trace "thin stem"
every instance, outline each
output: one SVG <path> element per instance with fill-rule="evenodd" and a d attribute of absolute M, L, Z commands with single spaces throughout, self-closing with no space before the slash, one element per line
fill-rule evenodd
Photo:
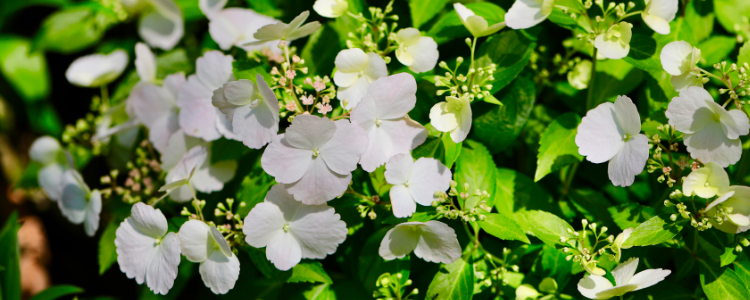
<path fill-rule="evenodd" d="M 478 38 L 474 37 L 472 42 L 471 49 L 471 57 L 470 68 L 468 69 L 473 70 L 475 67 L 475 51 Z M 473 85 L 473 82 L 476 74 L 476 70 L 473 71 L 468 85 L 470 89 Z"/>
<path fill-rule="evenodd" d="M 189 188 L 194 198 L 193 203 L 194 206 L 197 212 L 199 217 L 200 217 L 201 221 L 205 221 L 202 211 L 200 207 L 199 201 L 195 192 L 190 183 L 189 182 L 185 184 L 189 187 Z"/>
<path fill-rule="evenodd" d="M 109 100 L 108 89 L 106 84 L 100 87 L 100 91 L 102 100 L 102 102 L 105 106 L 105 108 L 109 108 L 110 105 Z"/>
<path fill-rule="evenodd" d="M 587 111 L 592 108 L 594 104 L 593 101 L 593 87 L 595 86 L 597 58 L 598 53 L 598 49 L 594 46 L 594 48 L 592 54 L 592 65 L 588 87 L 587 93 L 586 108 Z"/>
<path fill-rule="evenodd" d="M 642 11 L 636 11 L 626 14 L 619 18 L 618 19 L 615 23 L 615 24 L 620 22 L 628 17 L 636 15 L 642 13 Z"/>
<path fill-rule="evenodd" d="M 571 185 L 576 173 L 579 163 L 574 163 L 571 167 L 568 175 L 566 176 L 565 181 L 563 184 L 563 188 L 561 192 L 560 199 L 561 200 L 563 199 L 562 198 L 568 194 Z"/>

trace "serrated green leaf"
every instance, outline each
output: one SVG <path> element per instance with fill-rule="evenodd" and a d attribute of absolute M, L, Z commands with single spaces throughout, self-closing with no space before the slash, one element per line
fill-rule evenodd
<path fill-rule="evenodd" d="M 70 295 L 83 293 L 85 291 L 81 288 L 76 286 L 70 285 L 56 285 L 48 288 L 32 297 L 31 300 L 53 300 L 58 299 L 62 297 Z"/>
<path fill-rule="evenodd" d="M 470 140 L 466 140 L 456 163 L 456 172 L 454 177 L 459 186 L 456 188 L 463 192 L 464 185 L 468 183 L 470 195 L 476 190 L 485 191 L 491 195 L 494 193 L 496 182 L 496 167 L 491 155 L 485 146 L 480 143 Z M 486 203 L 491 207 L 493 203 Z"/>
<path fill-rule="evenodd" d="M 575 137 L 577 133 L 577 127 L 581 120 L 577 114 L 570 112 L 557 117 L 547 128 L 541 135 L 537 164 L 534 181 L 538 181 L 551 172 L 557 170 L 563 166 L 582 161 L 583 157 L 578 152 L 578 147 L 575 142 Z"/>
<path fill-rule="evenodd" d="M 293 267 L 291 277 L 286 281 L 290 283 L 301 282 L 317 282 L 331 284 L 334 283 L 323 268 L 320 262 L 316 261 L 304 261 L 299 263 Z"/>
<path fill-rule="evenodd" d="M 558 284 L 558 289 L 562 290 L 570 279 L 573 262 L 566 259 L 567 254 L 558 249 L 549 245 L 544 245 L 542 252 L 535 266 L 535 271 L 540 272 L 540 277 L 553 277 Z"/>
<path fill-rule="evenodd" d="M 720 257 L 720 266 L 724 267 L 732 263 L 737 259 L 737 255 L 735 252 L 735 247 L 734 247 L 730 245 L 728 246 L 724 246 L 724 251 Z"/>
<path fill-rule="evenodd" d="M 652 218 L 636 227 L 631 235 L 624 243 L 625 246 L 645 246 L 659 244 L 670 240 L 681 231 L 686 221 L 682 219 L 673 222 L 669 219 L 670 213 L 665 213 L 652 217 Z"/>
<path fill-rule="evenodd" d="M 409 0 L 409 5 L 413 28 L 419 28 L 433 18 L 445 8 L 449 0 Z"/>
<path fill-rule="evenodd" d="M 573 236 L 567 231 L 574 229 L 571 225 L 559 217 L 545 211 L 534 210 L 530 211 L 523 212 L 530 228 L 534 235 L 547 245 L 554 246 L 559 243 L 561 237 L 570 238 Z"/>
<path fill-rule="evenodd" d="M 474 262 L 472 257 L 465 258 L 461 258 L 452 263 L 447 265 L 443 264 L 433 279 L 428 288 L 426 295 L 426 299 L 437 300 L 467 300 L 472 299 L 474 288 L 474 273 L 473 264 Z"/>
<path fill-rule="evenodd" d="M 738 276 L 742 279 L 746 286 L 750 286 L 750 261 L 735 261 L 733 264 L 734 269 Z"/>
<path fill-rule="evenodd" d="M 500 239 L 507 240 L 517 240 L 526 243 L 530 243 L 523 229 L 513 220 L 501 214 L 493 213 L 483 215 L 487 218 L 483 221 L 478 221 L 479 226 L 486 232 Z"/>
<path fill-rule="evenodd" d="M 714 266 L 710 261 L 705 260 L 701 260 L 700 271 L 700 282 L 704 292 L 709 300 L 723 300 L 746 299 L 750 292 L 742 279 L 730 268 Z"/>
<path fill-rule="evenodd" d="M 516 80 L 506 89 L 502 101 L 504 106 L 493 106 L 492 109 L 480 115 L 478 111 L 474 110 L 475 117 L 472 130 L 474 135 L 473 138 L 483 143 L 489 149 L 491 153 L 497 153 L 508 148 L 520 133 L 529 117 L 536 101 L 536 95 L 534 82 L 528 76 L 521 76 Z"/>
<path fill-rule="evenodd" d="M 656 215 L 655 209 L 651 207 L 645 206 L 635 203 L 628 203 L 617 206 L 614 206 L 607 208 L 613 220 L 622 231 L 628 228 L 634 228 Z"/>

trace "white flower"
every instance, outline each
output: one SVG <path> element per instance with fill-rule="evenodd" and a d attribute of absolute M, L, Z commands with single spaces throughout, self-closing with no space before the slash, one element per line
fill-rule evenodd
<path fill-rule="evenodd" d="M 365 171 L 372 172 L 387 161 L 392 156 L 401 153 L 408 153 L 425 141 L 427 133 L 424 127 L 410 118 L 407 113 L 413 109 L 416 103 L 417 84 L 413 76 L 407 73 L 403 73 L 381 78 L 372 83 L 367 94 L 357 106 L 351 112 L 351 121 L 361 127 L 368 132 L 369 145 L 359 161 Z"/>
<path fill-rule="evenodd" d="M 691 46 L 688 42 L 682 41 L 675 41 L 664 46 L 660 55 L 660 59 L 664 70 L 671 75 L 671 82 L 676 91 L 682 91 L 691 86 L 703 87 L 703 83 L 700 77 L 701 73 L 696 64 L 701 60 L 701 50 Z"/>
<path fill-rule="evenodd" d="M 247 146 L 254 149 L 258 149 L 269 143 L 278 132 L 279 126 L 279 102 L 274 93 L 260 74 L 256 74 L 256 83 L 246 79 L 228 82 L 213 92 L 212 104 L 219 109 L 232 124 L 234 135 Z"/>
<path fill-rule="evenodd" d="M 312 8 L 320 15 L 324 17 L 331 18 L 337 18 L 347 13 L 348 7 L 348 0 L 316 0 Z"/>
<path fill-rule="evenodd" d="M 714 101 L 712 97 L 705 89 L 698 87 L 690 87 L 680 92 L 680 96 L 672 99 L 665 113 L 670 125 L 674 126 L 677 130 L 683 133 L 684 142 L 692 158 L 700 160 L 705 163 L 715 162 L 724 167 L 737 162 L 742 154 L 741 136 L 747 135 L 750 128 L 750 121 L 743 111 L 737 110 L 728 111 Z"/>
<path fill-rule="evenodd" d="M 189 220 L 182 225 L 177 235 L 179 239 L 181 252 L 190 262 L 200 263 L 199 272 L 204 283 L 208 287 L 216 294 L 225 294 L 234 287 L 235 283 L 239 276 L 240 268 L 240 263 L 238 259 L 232 251 L 227 241 L 215 226 L 210 226 L 199 220 Z"/>
<path fill-rule="evenodd" d="M 135 278 L 137 283 L 141 284 L 145 281 L 148 287 L 156 293 L 166 295 L 173 285 L 177 274 L 177 269 L 180 262 L 180 248 L 179 241 L 175 233 L 167 233 L 168 226 L 165 216 L 159 210 L 140 202 L 132 206 L 131 215 L 122 222 L 116 232 L 115 242 L 117 255 L 117 260 L 121 270 L 129 278 Z"/>
<path fill-rule="evenodd" d="M 454 8 L 464 26 L 465 26 L 474 37 L 481 37 L 490 35 L 500 30 L 506 26 L 505 22 L 496 23 L 491 26 L 489 26 L 487 21 L 482 17 L 477 15 L 471 10 L 467 8 L 461 3 L 454 3 Z M 508 15 L 506 13 L 506 21 Z"/>
<path fill-rule="evenodd" d="M 645 0 L 646 6 L 642 13 L 642 17 L 645 23 L 652 29 L 658 33 L 665 35 L 670 33 L 670 28 L 669 23 L 674 19 L 678 9 L 678 0 Z"/>
<path fill-rule="evenodd" d="M 64 172 L 62 183 L 62 195 L 58 205 L 62 213 L 72 224 L 84 224 L 85 233 L 89 236 L 94 236 L 98 228 L 102 206 L 101 193 L 97 190 L 91 191 L 84 181 L 80 174 L 74 169 L 69 169 Z"/>
<path fill-rule="evenodd" d="M 505 16 L 505 21 L 508 27 L 515 29 L 524 29 L 532 27 L 542 22 L 551 14 L 556 0 L 516 0 Z"/>
<path fill-rule="evenodd" d="M 623 246 L 626 240 L 627 240 L 634 230 L 633 228 L 627 228 L 616 237 L 611 245 L 611 249 L 615 255 L 615 261 L 618 262 L 620 261 L 622 250 L 631 248 L 633 246 Z"/>
<path fill-rule="evenodd" d="M 142 15 L 139 24 L 138 33 L 149 45 L 165 50 L 170 50 L 177 44 L 184 34 L 184 24 L 182 12 L 177 4 L 172 0 L 136 0 L 135 2 L 150 4 L 151 9 L 148 9 L 146 14 Z"/>
<path fill-rule="evenodd" d="M 452 174 L 450 170 L 438 160 L 431 158 L 420 158 L 415 162 L 410 154 L 405 153 L 392 156 L 386 165 L 384 174 L 385 178 L 388 183 L 393 185 L 390 190 L 390 197 L 394 215 L 399 218 L 403 218 L 411 216 L 416 210 L 416 203 L 425 206 L 431 206 L 433 201 L 439 199 L 434 195 L 439 191 L 443 192 L 449 189 Z"/>
<path fill-rule="evenodd" d="M 135 118 L 130 118 L 133 113 L 129 106 L 128 101 L 123 101 L 109 108 L 101 114 L 101 119 L 96 125 L 95 133 L 91 140 L 100 141 L 106 144 L 110 142 L 110 136 L 117 136 L 117 143 L 127 150 L 133 146 L 138 135 L 140 122 Z M 117 125 L 111 126 L 117 122 Z"/>
<path fill-rule="evenodd" d="M 228 0 L 199 0 L 199 7 L 204 15 L 210 20 L 218 13 L 222 11 L 226 4 L 227 4 Z"/>
<path fill-rule="evenodd" d="M 409 67 L 410 70 L 416 73 L 431 71 L 436 65 L 439 55 L 437 48 L 437 44 L 432 37 L 423 37 L 418 29 L 411 28 L 401 29 L 396 35 L 395 39 L 398 44 L 398 48 L 396 51 L 396 57 L 401 63 Z"/>
<path fill-rule="evenodd" d="M 567 78 L 570 85 L 579 90 L 583 90 L 587 88 L 591 78 L 591 70 L 593 66 L 591 60 L 582 60 L 573 67 L 567 75 Z"/>
<path fill-rule="evenodd" d="M 286 190 L 293 195 L 295 199 L 309 205 L 322 204 L 342 194 L 347 188 L 352 177 L 351 172 L 356 169 L 358 161 L 367 148 L 368 144 L 367 132 L 356 124 L 352 124 L 347 120 L 331 121 L 327 119 L 310 115 L 297 115 L 284 134 L 278 135 L 266 148 L 261 158 L 261 166 L 269 175 L 274 176 L 276 181 L 285 185 Z"/>
<path fill-rule="evenodd" d="M 268 41 L 273 41 L 282 40 L 289 42 L 309 35 L 318 30 L 321 26 L 319 22 L 315 21 L 302 26 L 309 16 L 309 11 L 304 11 L 292 20 L 289 24 L 281 23 L 281 22 L 274 24 L 264 26 L 257 31 L 253 37 L 259 41 L 250 43 L 250 45 L 264 43 Z"/>
<path fill-rule="evenodd" d="M 625 57 L 628 55 L 630 48 L 629 42 L 630 43 L 632 36 L 632 24 L 625 22 L 621 22 L 613 25 L 604 33 L 602 33 L 597 36 L 594 43 L 599 52 L 603 57 L 611 59 L 620 59 Z"/>
<path fill-rule="evenodd" d="M 29 153 L 30 159 L 43 165 L 37 176 L 39 184 L 42 189 L 52 201 L 58 202 L 61 199 L 63 190 L 63 181 L 65 172 L 71 167 L 67 162 L 66 154 L 62 147 L 57 140 L 49 136 L 43 136 L 36 139 L 30 148 Z"/>
<path fill-rule="evenodd" d="M 99 87 L 107 84 L 119 77 L 126 67 L 128 63 L 128 54 L 123 50 L 119 49 L 107 54 L 94 54 L 83 56 L 78 58 L 70 65 L 65 74 L 68 81 L 75 85 L 83 87 Z"/>
<path fill-rule="evenodd" d="M 345 109 L 351 109 L 356 106 L 359 102 L 367 93 L 370 84 L 379 78 L 389 75 L 388 73 L 385 61 L 378 55 L 372 52 L 366 53 L 358 48 L 341 50 L 336 56 L 335 63 L 337 70 L 333 76 L 334 83 L 339 87 L 337 94 L 338 99 L 347 101 Z"/>
<path fill-rule="evenodd" d="M 707 199 L 716 196 L 724 195 L 728 191 L 730 182 L 726 171 L 718 164 L 714 162 L 709 162 L 702 167 L 690 173 L 683 181 L 683 195 L 690 197 L 694 195 Z"/>
<path fill-rule="evenodd" d="M 461 257 L 461 248 L 456 236 L 455 231 L 447 225 L 439 221 L 432 220 L 425 222 L 408 222 L 399 224 L 387 232 L 381 243 L 379 250 L 380 256 L 387 260 L 404 257 L 413 251 L 417 257 L 429 262 L 449 264 Z"/>
<path fill-rule="evenodd" d="M 725 194 L 713 201 L 703 210 L 709 218 L 713 226 L 722 231 L 732 234 L 736 234 L 744 232 L 750 229 L 750 187 L 742 186 L 730 186 Z M 717 205 L 723 207 L 726 218 L 720 223 L 716 221 Z"/>
<path fill-rule="evenodd" d="M 162 189 L 166 189 L 171 198 L 175 201 L 180 202 L 185 202 L 193 199 L 193 195 L 191 187 L 198 191 L 205 193 L 209 193 L 222 190 L 225 183 L 229 182 L 234 176 L 237 166 L 237 162 L 233 160 L 224 161 L 212 163 L 210 159 L 210 153 L 206 147 L 202 146 L 195 146 L 186 153 L 177 164 L 167 175 L 165 180 L 166 184 Z"/>
<path fill-rule="evenodd" d="M 233 46 L 237 46 L 248 52 L 266 47 L 279 54 L 281 53 L 281 49 L 277 47 L 278 42 L 272 41 L 251 45 L 246 44 L 258 41 L 253 36 L 255 32 L 262 27 L 271 24 L 277 24 L 279 21 L 267 16 L 258 13 L 250 9 L 236 8 L 228 8 L 210 15 L 209 32 L 212 38 L 219 46 L 223 50 L 228 50 Z"/>
<path fill-rule="evenodd" d="M 584 296 L 591 299 L 607 299 L 623 295 L 628 292 L 640 290 L 654 285 L 661 281 L 672 272 L 670 270 L 658 269 L 648 269 L 635 274 L 639 260 L 638 258 L 632 258 L 627 261 L 619 265 L 611 271 L 617 286 L 613 286 L 609 280 L 602 276 L 592 275 L 585 275 L 578 283 L 578 290 Z"/>
<path fill-rule="evenodd" d="M 449 132 L 452 140 L 456 143 L 462 142 L 467 136 L 471 128 L 472 120 L 472 113 L 469 99 L 465 95 L 459 98 L 451 96 L 447 96 L 445 101 L 435 104 L 430 111 L 430 122 L 438 131 L 445 132 Z"/>
<path fill-rule="evenodd" d="M 579 154 L 584 155 L 591 163 L 601 163 L 609 161 L 608 170 L 609 178 L 615 186 L 629 186 L 634 182 L 635 176 L 641 173 L 648 159 L 649 153 L 648 139 L 644 134 L 640 134 L 641 126 L 640 117 L 636 107 L 628 96 L 618 96 L 614 104 L 609 102 L 604 103 L 589 111 L 579 125 L 575 140 L 576 144 L 579 148 Z"/>
<path fill-rule="evenodd" d="M 288 270 L 295 266 L 303 258 L 322 259 L 335 252 L 338 246 L 345 240 L 348 231 L 346 225 L 335 212 L 333 208 L 326 205 L 305 205 L 297 201 L 286 191 L 282 185 L 274 185 L 266 196 L 264 202 L 258 204 L 249 212 L 244 221 L 243 232 L 246 236 L 246 242 L 255 248 L 266 247 L 266 257 L 280 270 Z"/>
<path fill-rule="evenodd" d="M 135 53 L 136 57 L 134 62 L 136 69 L 141 81 L 150 82 L 154 82 L 156 78 L 156 70 L 157 66 L 156 59 L 155 55 L 147 45 L 140 42 L 138 42 L 135 47 Z"/>
<path fill-rule="evenodd" d="M 233 58 L 218 51 L 209 51 L 196 60 L 196 74 L 190 75 L 178 94 L 177 104 L 180 109 L 179 116 L 179 123 L 185 134 L 211 141 L 218 139 L 224 134 L 228 138 L 234 137 L 231 133 L 231 125 L 217 108 L 213 107 L 211 98 L 214 90 L 221 88 L 223 84 L 234 79 L 232 63 Z M 229 131 L 219 131 L 229 126 Z"/>
<path fill-rule="evenodd" d="M 160 153 L 165 153 L 169 139 L 180 129 L 178 108 L 177 103 L 177 97 L 186 80 L 183 73 L 177 73 L 166 76 L 161 87 L 150 82 L 140 82 L 132 89 L 127 101 L 129 107 L 137 119 L 148 128 L 149 140 L 152 144 Z"/>
<path fill-rule="evenodd" d="M 208 143 L 198 138 L 192 137 L 185 134 L 182 129 L 180 129 L 172 134 L 168 140 L 166 149 L 161 154 L 161 169 L 165 171 L 172 170 L 182 158 L 184 154 L 194 147 L 199 145 L 204 146 L 208 146 Z"/>

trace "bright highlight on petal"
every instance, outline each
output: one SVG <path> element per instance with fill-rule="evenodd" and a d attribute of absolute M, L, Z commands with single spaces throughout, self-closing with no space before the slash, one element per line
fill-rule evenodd
<path fill-rule="evenodd" d="M 596 38 L 594 43 L 600 54 L 604 57 L 611 59 L 620 59 L 625 57 L 628 55 L 630 48 L 629 42 L 630 43 L 632 36 L 632 30 L 633 25 L 627 22 L 620 22 L 620 23 L 612 25 L 605 33 L 599 34 Z"/>
<path fill-rule="evenodd" d="M 83 87 L 90 87 L 97 88 L 111 82 L 121 75 L 128 63 L 128 54 L 123 50 L 119 49 L 107 54 L 93 54 L 84 56 L 77 59 L 70 65 L 65 74 L 68 81 L 72 84 Z"/>
<path fill-rule="evenodd" d="M 684 41 L 675 41 L 664 46 L 660 55 L 663 69 L 672 76 L 671 81 L 674 88 L 678 91 L 682 91 L 691 86 L 703 87 L 703 82 L 700 71 L 696 65 L 701 59 L 701 50 Z"/>
<path fill-rule="evenodd" d="M 532 27 L 544 21 L 552 12 L 555 2 L 554 0 L 516 0 L 505 16 L 505 21 L 508 27 L 515 29 L 524 29 Z"/>
<path fill-rule="evenodd" d="M 337 18 L 347 13 L 348 7 L 348 1 L 344 0 L 316 0 L 312 8 L 320 15 L 324 17 L 331 18 Z"/>
<path fill-rule="evenodd" d="M 649 27 L 658 33 L 666 35 L 670 33 L 670 28 L 669 24 L 675 17 L 678 10 L 678 0 L 645 0 L 646 6 L 641 15 L 644 21 Z"/>
<path fill-rule="evenodd" d="M 413 251 L 417 257 L 429 262 L 449 264 L 461 257 L 461 248 L 456 237 L 455 231 L 447 225 L 439 221 L 432 220 L 424 223 L 420 222 L 408 222 L 399 224 L 387 232 L 381 243 L 379 250 L 380 256 L 387 260 L 404 257 Z"/>

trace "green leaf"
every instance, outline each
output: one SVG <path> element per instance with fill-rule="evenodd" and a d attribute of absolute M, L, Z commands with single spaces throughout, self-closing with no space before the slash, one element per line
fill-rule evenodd
<path fill-rule="evenodd" d="M 685 21 L 690 27 L 694 36 L 697 41 L 702 41 L 709 37 L 713 31 L 713 27 L 715 22 L 715 15 L 713 9 L 713 5 L 712 1 L 691 1 L 686 5 L 684 15 Z"/>
<path fill-rule="evenodd" d="M 52 51 L 68 54 L 82 50 L 97 43 L 103 36 L 105 32 L 109 27 L 118 22 L 118 20 L 115 12 L 95 2 L 90 2 L 80 5 L 68 7 L 51 15 L 43 22 L 41 30 L 36 38 L 34 48 L 37 49 L 41 48 Z"/>
<path fill-rule="evenodd" d="M 596 70 L 597 69 L 595 82 L 592 93 L 592 107 L 608 101 L 612 102 L 620 95 L 627 95 L 635 89 L 643 80 L 644 72 L 630 64 L 624 60 L 606 60 L 597 62 Z"/>
<path fill-rule="evenodd" d="M 424 24 L 429 21 L 433 18 L 439 13 L 443 10 L 448 2 L 448 0 L 409 0 L 409 5 L 413 28 L 420 28 Z"/>
<path fill-rule="evenodd" d="M 717 63 L 719 63 L 727 58 L 729 54 L 733 52 L 737 43 L 736 37 L 722 36 L 717 35 L 709 38 L 701 43 L 697 46 L 701 51 L 701 56 L 702 58 L 701 63 L 706 66 L 712 66 Z"/>
<path fill-rule="evenodd" d="M 444 133 L 441 138 L 443 147 L 445 150 L 444 158 L 445 157 L 444 164 L 450 169 L 455 162 L 458 158 L 461 152 L 462 146 L 462 142 L 456 143 L 451 139 L 450 134 Z"/>
<path fill-rule="evenodd" d="M 19 247 L 17 239 L 17 233 L 20 227 L 18 220 L 18 214 L 14 210 L 11 214 L 0 232 L 0 265 L 3 269 L 0 273 L 0 297 L 5 300 L 21 300 L 21 285 L 19 261 Z"/>
<path fill-rule="evenodd" d="M 742 65 L 746 63 L 750 64 L 750 42 L 745 42 L 741 48 L 740 48 L 738 57 L 737 58 L 738 65 Z"/>
<path fill-rule="evenodd" d="M 416 159 L 423 157 L 428 157 L 437 159 L 441 161 L 441 162 L 445 162 L 445 154 L 446 152 L 442 142 L 442 139 L 439 137 L 428 136 L 425 142 L 416 148 L 412 152 L 412 156 Z"/>
<path fill-rule="evenodd" d="M 301 282 L 318 282 L 323 283 L 332 284 L 333 282 L 323 268 L 320 262 L 316 261 L 304 261 L 299 263 L 293 267 L 291 277 L 286 281 L 290 283 Z"/>
<path fill-rule="evenodd" d="M 478 221 L 478 223 L 484 231 L 500 239 L 507 240 L 517 240 L 526 243 L 530 243 L 523 229 L 513 220 L 501 214 L 493 213 L 483 215 L 487 218 L 483 221 Z"/>
<path fill-rule="evenodd" d="M 339 38 L 334 29 L 329 25 L 324 25 L 321 29 L 312 34 L 309 38 L 302 51 L 301 57 L 305 60 L 306 64 L 305 65 L 308 69 L 309 74 L 317 74 L 321 76 L 331 74 L 333 70 L 335 59 L 341 49 L 339 46 L 340 43 Z"/>
<path fill-rule="evenodd" d="M 570 112 L 557 117 L 541 135 L 536 171 L 534 181 L 538 181 L 551 172 L 557 170 L 563 166 L 582 161 L 583 157 L 578 152 L 578 147 L 575 143 L 575 137 L 577 133 L 577 127 L 581 120 L 577 114 Z"/>
<path fill-rule="evenodd" d="M 538 263 L 534 267 L 536 271 L 541 273 L 539 277 L 550 277 L 555 279 L 559 286 L 558 290 L 562 290 L 570 278 L 573 262 L 566 259 L 567 254 L 552 246 L 548 245 L 544 245 L 542 252 L 538 259 Z"/>
<path fill-rule="evenodd" d="M 248 255 L 253 264 L 266 278 L 273 279 L 277 279 L 285 281 L 287 279 L 291 276 L 292 272 L 291 270 L 283 271 L 278 270 L 266 257 L 266 248 L 259 249 L 251 246 L 247 245 L 242 248 Z"/>
<path fill-rule="evenodd" d="M 575 189 L 570 194 L 571 201 L 577 210 L 586 218 L 591 222 L 601 223 L 598 225 L 603 225 L 611 228 L 616 225 L 612 220 L 611 215 L 607 209 L 609 207 L 613 204 L 600 192 L 590 189 Z"/>
<path fill-rule="evenodd" d="M 674 222 L 669 219 L 670 213 L 665 213 L 653 217 L 636 227 L 630 236 L 625 242 L 624 245 L 629 246 L 643 246 L 654 245 L 669 241 L 682 230 L 683 226 L 686 222 L 683 218 Z"/>
<path fill-rule="evenodd" d="M 76 286 L 68 285 L 56 285 L 48 288 L 34 296 L 31 300 L 51 300 L 58 299 L 65 296 L 75 294 L 79 294 L 85 291 L 81 288 Z"/>
<path fill-rule="evenodd" d="M 368 238 L 359 255 L 357 274 L 360 281 L 371 296 L 376 289 L 376 282 L 379 276 L 385 273 L 398 274 L 402 274 L 402 287 L 406 282 L 410 275 L 410 256 L 408 255 L 403 258 L 386 261 L 381 257 L 378 252 L 379 246 L 384 236 L 390 228 L 385 227 L 378 230 Z"/>
<path fill-rule="evenodd" d="M 277 1 L 271 0 L 245 0 L 250 6 L 253 10 L 261 14 L 275 18 L 281 17 L 284 13 L 278 8 Z"/>
<path fill-rule="evenodd" d="M 634 228 L 656 215 L 655 209 L 651 207 L 645 206 L 635 203 L 628 203 L 617 206 L 612 206 L 607 208 L 613 220 L 622 231 L 628 228 Z"/>
<path fill-rule="evenodd" d="M 439 215 L 434 211 L 430 211 L 426 212 L 417 212 L 413 213 L 410 217 L 406 218 L 398 218 L 392 215 L 382 221 L 383 224 L 399 224 L 405 222 L 425 222 L 437 219 Z M 336 200 L 331 200 L 334 201 Z"/>
<path fill-rule="evenodd" d="M 493 154 L 504 150 L 509 147 L 520 133 L 529 117 L 536 101 L 535 86 L 532 80 L 526 76 L 521 76 L 516 80 L 506 89 L 502 101 L 504 106 L 493 106 L 493 108 L 485 113 L 480 115 L 478 110 L 474 110 L 476 116 L 472 128 L 475 139 L 483 143 Z"/>
<path fill-rule="evenodd" d="M 236 193 L 235 199 L 239 200 L 239 207 L 237 210 L 237 214 L 241 216 L 247 215 L 249 212 L 256 204 L 264 201 L 266 195 L 275 182 L 273 178 L 263 171 L 260 165 L 260 157 L 255 162 L 247 176 L 243 178 L 239 188 Z"/>
<path fill-rule="evenodd" d="M 495 94 L 513 81 L 521 72 L 528 63 L 532 53 L 536 46 L 535 42 L 521 32 L 516 30 L 507 30 L 493 36 L 480 46 L 478 53 L 479 57 L 475 63 L 480 67 L 486 67 L 493 63 L 496 65 L 496 70 L 493 74 L 494 80 L 489 82 L 492 86 L 490 93 Z M 532 89 L 528 92 L 533 92 L 536 90 Z M 506 100 L 501 102 L 507 104 Z"/>
<path fill-rule="evenodd" d="M 437 44 L 439 45 L 460 37 L 467 37 L 472 36 L 466 28 L 465 28 L 458 15 L 451 7 L 450 11 L 442 15 L 432 26 L 427 33 L 427 36 L 433 37 Z M 466 7 L 472 10 L 476 15 L 484 17 L 490 25 L 504 21 L 505 10 L 495 4 L 488 2 L 474 2 L 466 4 Z M 431 4 L 435 1 L 429 1 Z"/>
<path fill-rule="evenodd" d="M 448 265 L 443 264 L 433 279 L 428 288 L 425 299 L 438 300 L 467 300 L 472 299 L 474 288 L 474 273 L 473 264 L 474 262 L 472 257 L 464 258 L 463 257 Z"/>
<path fill-rule="evenodd" d="M 732 265 L 734 265 L 734 269 L 735 271 L 741 279 L 745 282 L 745 286 L 750 286 L 750 261 L 737 261 Z"/>
<path fill-rule="evenodd" d="M 747 16 L 750 16 L 750 2 L 742 0 L 714 0 L 713 3 L 717 19 L 724 29 L 729 32 L 743 35 L 747 39 L 750 35 L 750 27 L 747 23 Z"/>
<path fill-rule="evenodd" d="M 26 101 L 35 101 L 44 98 L 49 95 L 50 87 L 50 79 L 46 60 L 44 55 L 41 51 L 31 52 L 30 42 L 26 39 L 9 36 L 0 36 L 0 69 L 3 75 L 10 83 L 19 95 Z"/>
<path fill-rule="evenodd" d="M 486 147 L 480 143 L 470 140 L 464 140 L 465 147 L 461 150 L 461 154 L 456 163 L 456 172 L 454 177 L 458 185 L 457 189 L 462 193 L 464 190 L 464 185 L 468 183 L 469 189 L 468 193 L 471 194 L 476 190 L 487 191 L 490 195 L 494 193 L 496 181 L 496 167 L 492 157 Z M 486 203 L 491 206 L 493 203 Z M 467 204 L 467 208 L 472 208 L 471 207 Z"/>
<path fill-rule="evenodd" d="M 183 17 L 186 22 L 191 21 L 199 20 L 205 18 L 204 14 L 200 9 L 198 2 L 190 0 L 175 0 L 175 2 L 179 7 L 183 14 Z"/>
<path fill-rule="evenodd" d="M 725 267 L 712 266 L 710 261 L 704 260 L 700 260 L 700 282 L 704 292 L 709 300 L 722 300 L 743 299 L 747 299 L 747 295 L 750 295 L 750 291 L 743 280 L 732 269 Z"/>
<path fill-rule="evenodd" d="M 224 161 L 239 160 L 243 156 L 251 151 L 251 149 L 245 146 L 242 142 L 228 139 L 224 138 L 221 138 L 211 143 L 211 153 L 210 161 L 212 164 Z"/>
<path fill-rule="evenodd" d="M 729 246 L 724 246 L 724 251 L 720 257 L 720 266 L 724 267 L 732 263 L 737 259 L 737 255 L 735 252 L 735 247 L 728 245 Z"/>
<path fill-rule="evenodd" d="M 514 170 L 501 168 L 497 169 L 497 179 L 495 193 L 491 195 L 493 204 L 497 208 L 498 212 L 514 219 L 526 233 L 533 234 L 522 212 L 529 210 L 543 210 L 555 212 L 559 212 L 558 204 L 555 201 L 544 189 L 527 176 Z"/>
<path fill-rule="evenodd" d="M 13 188 L 19 188 L 26 189 L 35 188 L 39 187 L 38 178 L 38 173 L 42 166 L 39 163 L 31 161 L 26 167 L 23 172 L 21 176 L 13 186 Z"/>
<path fill-rule="evenodd" d="M 186 50 L 183 48 L 177 48 L 170 51 L 158 55 L 156 59 L 157 65 L 157 78 L 164 78 L 168 75 L 180 72 L 182 72 L 187 75 L 193 72 L 192 61 L 188 57 Z"/>
<path fill-rule="evenodd" d="M 99 241 L 98 250 L 99 274 L 102 275 L 106 272 L 117 259 L 117 255 L 115 243 L 114 241 L 116 237 L 116 231 L 120 224 L 122 220 L 115 218 L 113 218 L 109 223 L 103 232 Z"/>
<path fill-rule="evenodd" d="M 573 230 L 573 227 L 565 221 L 557 216 L 545 211 L 533 210 L 531 211 L 527 211 L 523 213 L 529 225 L 530 229 L 534 234 L 538 238 L 547 245 L 554 246 L 560 242 L 560 237 L 572 238 L 572 236 L 567 230 Z"/>
<path fill-rule="evenodd" d="M 55 7 L 68 5 L 70 4 L 70 0 L 28 0 L 24 1 L 0 1 L 0 28 L 9 19 L 13 17 L 15 13 L 27 7 L 36 5 L 39 6 L 44 6 Z"/>

